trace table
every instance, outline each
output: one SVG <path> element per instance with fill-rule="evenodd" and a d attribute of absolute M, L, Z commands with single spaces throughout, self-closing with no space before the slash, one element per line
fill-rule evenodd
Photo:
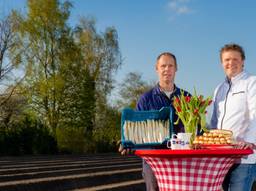
<path fill-rule="evenodd" d="M 249 149 L 237 149 L 231 148 L 227 149 L 225 148 L 218 148 L 216 149 L 183 150 L 158 149 L 154 150 L 145 150 L 141 149 L 135 151 L 135 154 L 139 156 L 145 160 L 151 167 L 156 177 L 160 191 L 221 191 L 221 186 L 225 176 L 232 165 L 243 156 L 253 153 L 253 150 Z"/>

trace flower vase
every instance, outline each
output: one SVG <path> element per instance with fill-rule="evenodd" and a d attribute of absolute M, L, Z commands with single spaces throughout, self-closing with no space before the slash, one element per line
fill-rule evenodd
<path fill-rule="evenodd" d="M 185 128 L 185 132 L 190 134 L 190 145 L 192 148 L 193 142 L 197 134 L 197 130 L 198 128 L 197 127 L 191 128 L 192 127 L 188 128 Z M 189 129 L 189 131 L 187 130 Z"/>
<path fill-rule="evenodd" d="M 191 133 L 190 142 L 191 147 L 193 144 L 193 142 L 195 138 L 197 133 L 195 132 L 193 132 Z"/>
<path fill-rule="evenodd" d="M 187 132 L 186 130 L 187 135 L 188 133 L 189 139 L 189 143 L 192 149 L 193 142 L 195 139 L 197 133 L 193 131 L 191 132 Z"/>

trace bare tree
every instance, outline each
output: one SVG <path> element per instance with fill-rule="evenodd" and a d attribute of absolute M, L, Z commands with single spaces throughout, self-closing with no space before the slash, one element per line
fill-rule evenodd
<path fill-rule="evenodd" d="M 8 73 L 10 73 L 14 66 L 12 62 L 8 58 L 8 54 L 12 47 L 15 46 L 16 42 L 15 41 L 15 32 L 13 32 L 13 24 L 14 24 L 10 16 L 3 18 L 0 21 L 0 79 L 1 81 L 6 77 Z"/>
<path fill-rule="evenodd" d="M 16 46 L 18 42 L 16 33 L 14 32 L 15 22 L 12 18 L 12 16 L 10 15 L 1 19 L 0 20 L 0 88 L 1 92 L 5 92 L 5 94 L 4 99 L 0 99 L 0 106 L 4 105 L 7 101 L 12 95 L 16 86 L 17 86 L 17 80 L 18 80 L 13 73 L 13 70 L 17 67 L 18 63 L 18 62 L 14 63 L 12 58 L 10 57 L 11 53 L 11 50 Z M 6 95 L 6 91 L 4 91 L 8 89 L 8 95 Z M 14 57 L 14 55 L 11 56 Z"/>

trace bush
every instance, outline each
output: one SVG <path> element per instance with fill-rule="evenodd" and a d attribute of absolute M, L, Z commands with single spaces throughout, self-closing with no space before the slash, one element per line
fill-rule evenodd
<path fill-rule="evenodd" d="M 28 117 L 25 117 L 23 120 L 15 124 L 11 124 L 8 128 L 1 128 L 0 137 L 0 150 L 1 154 L 6 155 L 13 155 L 34 154 L 52 154 L 57 153 L 57 144 L 54 137 L 50 133 L 47 127 L 38 120 L 32 120 Z"/>
<path fill-rule="evenodd" d="M 71 153 L 76 154 L 85 153 L 86 151 L 86 143 L 85 134 L 83 129 L 78 127 L 58 127 L 56 130 L 56 137 L 59 150 L 63 153 Z"/>

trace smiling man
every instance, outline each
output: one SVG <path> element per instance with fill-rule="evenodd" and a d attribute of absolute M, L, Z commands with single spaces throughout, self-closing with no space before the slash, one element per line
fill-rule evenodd
<path fill-rule="evenodd" d="M 223 187 L 225 191 L 229 190 L 232 191 L 251 191 L 253 183 L 256 179 L 256 76 L 253 76 L 244 71 L 245 54 L 243 48 L 236 44 L 227 44 L 220 50 L 220 57 L 222 65 L 226 78 L 224 82 L 217 87 L 214 93 L 214 107 L 211 122 L 211 127 L 214 128 L 231 130 L 233 133 L 235 141 L 237 142 L 240 148 L 250 148 L 254 149 L 254 154 L 249 155 L 248 157 L 242 158 L 241 162 L 234 165 L 229 172 L 224 181 Z"/>

